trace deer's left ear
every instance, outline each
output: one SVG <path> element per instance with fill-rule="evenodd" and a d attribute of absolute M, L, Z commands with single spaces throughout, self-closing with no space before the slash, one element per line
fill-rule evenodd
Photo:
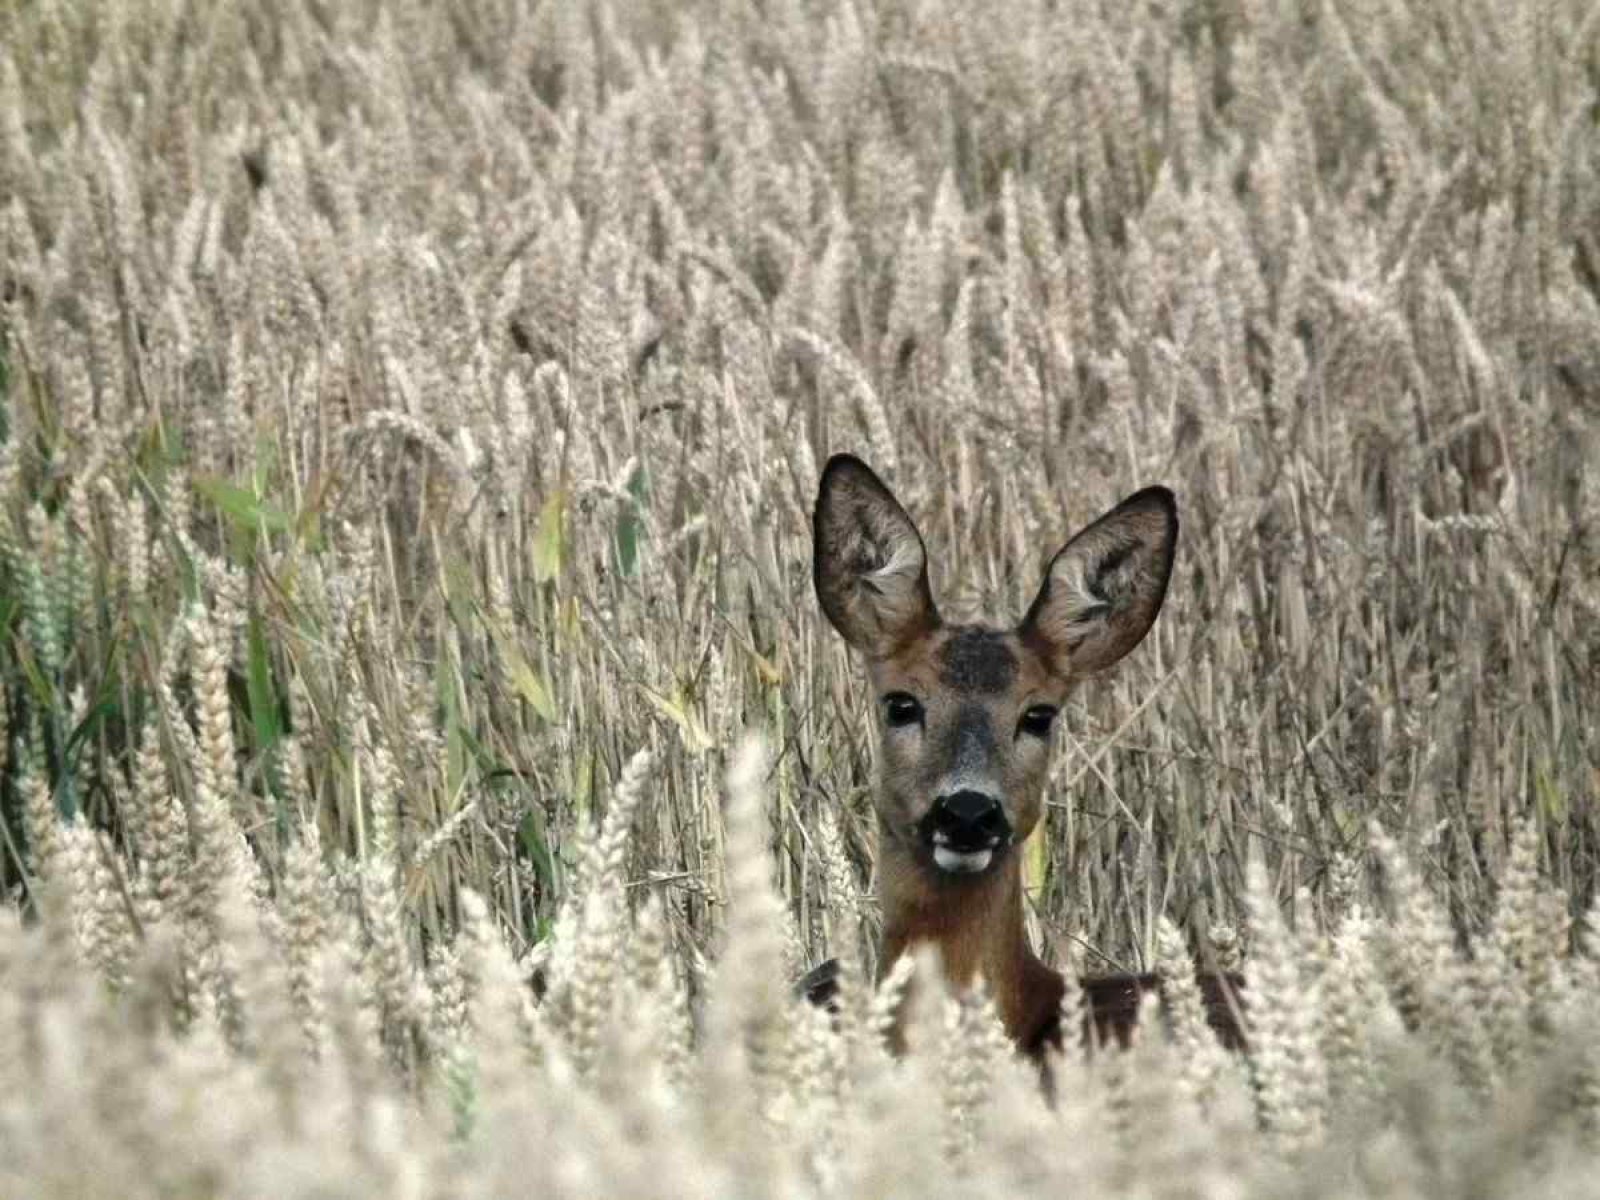
<path fill-rule="evenodd" d="M 1081 675 L 1110 667 L 1138 645 L 1153 624 L 1164 601 L 1173 564 L 1178 527 L 1175 497 L 1166 487 L 1148 487 L 1132 495 L 1076 535 L 1052 560 L 1040 590 L 1018 630 L 1021 637 L 1034 645 L 1061 675 Z"/>

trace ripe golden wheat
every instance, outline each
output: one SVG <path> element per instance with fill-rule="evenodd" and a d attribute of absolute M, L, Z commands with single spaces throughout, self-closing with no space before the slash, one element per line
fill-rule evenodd
<path fill-rule="evenodd" d="M 297 0 L 274 6 L 0 0 L 0 1177 L 0 1196 L 1177 1194 L 1378 1196 L 1582 1192 L 1600 1172 L 1600 727 L 1600 11 L 1577 0 L 1159 4 L 870 0 L 791 3 Z M 949 615 L 1019 612 L 1060 539 L 1143 481 L 1168 482 L 1185 514 L 1167 610 L 1134 661 L 1065 713 L 1045 826 L 1026 849 L 1030 935 L 1053 966 L 1166 971 L 1169 1007 L 1126 1054 L 1064 1048 L 1051 1101 L 1002 1036 L 986 997 L 914 988 L 907 1054 L 884 1048 L 911 959 L 874 989 L 869 695 L 812 600 L 808 519 L 821 462 L 840 449 L 871 459 L 951 561 L 932 564 Z M 1191 976 L 1193 950 L 1247 977 L 1249 1056 L 1211 1041 Z M 835 1016 L 796 1001 L 790 982 L 831 954 L 846 964 Z"/>

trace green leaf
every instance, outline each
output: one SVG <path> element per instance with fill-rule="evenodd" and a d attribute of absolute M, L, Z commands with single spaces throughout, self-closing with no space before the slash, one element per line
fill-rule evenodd
<path fill-rule="evenodd" d="M 465 557 L 452 554 L 447 547 L 442 565 L 442 570 L 446 603 L 457 626 L 464 630 L 470 628 L 474 621 L 476 610 L 476 583 L 471 566 Z"/>
<path fill-rule="evenodd" d="M 446 789 L 452 795 L 458 790 L 465 775 L 470 753 L 470 736 L 462 721 L 459 703 L 457 674 L 454 661 L 442 655 L 436 677 L 436 692 L 440 708 L 446 751 Z"/>
<path fill-rule="evenodd" d="M 77 787 L 78 763 L 86 747 L 90 746 L 94 733 L 108 718 L 117 714 L 121 709 L 111 700 L 107 699 L 95 704 L 71 732 L 63 749 L 61 768 L 56 783 L 54 800 L 61 818 L 70 820 L 77 812 Z"/>
<path fill-rule="evenodd" d="M 252 727 L 258 752 L 265 752 L 278 742 L 281 731 L 275 688 L 273 684 L 270 659 L 261 621 L 258 614 L 251 614 L 247 628 L 247 649 L 246 682 Z"/>
<path fill-rule="evenodd" d="M 1535 773 L 1535 790 L 1539 809 L 1549 823 L 1558 825 L 1564 823 L 1568 814 L 1568 807 L 1566 797 L 1543 768 L 1536 768 Z"/>
<path fill-rule="evenodd" d="M 593 759 L 588 753 L 578 755 L 577 770 L 570 787 L 570 796 L 574 811 L 578 816 L 580 825 L 586 825 L 590 817 L 593 792 Z"/>
<path fill-rule="evenodd" d="M 258 497 L 264 494 L 267 489 L 270 477 L 278 463 L 278 446 L 276 434 L 268 423 L 262 422 L 258 427 L 253 458 L 252 478 L 254 494 Z"/>
<path fill-rule="evenodd" d="M 524 815 L 518 829 L 519 838 L 540 882 L 547 887 L 554 887 L 556 878 L 556 865 L 543 832 L 541 816 L 536 810 L 530 809 Z"/>
<path fill-rule="evenodd" d="M 507 658 L 507 672 L 515 689 L 543 721 L 554 724 L 558 716 L 554 700 L 544 681 L 519 652 L 503 645 L 499 648 Z"/>
<path fill-rule="evenodd" d="M 1033 832 L 1023 844 L 1023 858 L 1024 887 L 1027 892 L 1035 895 L 1042 894 L 1048 880 L 1049 858 L 1045 831 L 1046 822 L 1041 820 Z"/>
<path fill-rule="evenodd" d="M 646 496 L 647 482 L 646 473 L 642 464 L 636 466 L 629 478 L 626 489 L 630 499 L 622 507 L 617 517 L 614 536 L 614 549 L 618 572 L 625 578 L 634 576 L 638 567 L 639 544 L 643 529 L 642 514 Z"/>
<path fill-rule="evenodd" d="M 686 750 L 692 755 L 698 756 L 709 750 L 714 743 L 703 722 L 691 703 L 684 696 L 667 697 L 645 688 L 644 695 L 654 708 L 677 727 Z"/>
<path fill-rule="evenodd" d="M 540 583 L 548 583 L 559 575 L 563 556 L 564 514 L 565 495 L 558 489 L 548 497 L 541 509 L 534 545 L 532 566 L 535 580 Z"/>
<path fill-rule="evenodd" d="M 195 489 L 241 531 L 254 535 L 265 533 L 286 533 L 292 528 L 292 522 L 285 511 L 261 497 L 254 491 L 215 477 L 195 479 Z"/>

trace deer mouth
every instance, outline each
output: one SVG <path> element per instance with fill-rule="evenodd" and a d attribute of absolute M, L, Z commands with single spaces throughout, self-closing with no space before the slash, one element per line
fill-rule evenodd
<path fill-rule="evenodd" d="M 979 838 L 963 838 L 954 836 L 942 829 L 934 829 L 925 834 L 925 842 L 930 849 L 934 865 L 941 871 L 954 875 L 971 875 L 981 873 L 989 868 L 1008 842 L 1008 837 L 996 832 Z"/>
<path fill-rule="evenodd" d="M 940 869 L 953 874 L 976 874 L 986 869 L 994 858 L 994 849 L 986 848 L 974 851 L 958 851 L 942 845 L 936 845 L 933 849 L 933 860 Z"/>

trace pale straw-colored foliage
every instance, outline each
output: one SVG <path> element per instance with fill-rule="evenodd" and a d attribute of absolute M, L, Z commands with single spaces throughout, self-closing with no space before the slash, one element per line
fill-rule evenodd
<path fill-rule="evenodd" d="M 1551 1194 L 1600 1171 L 1595 687 L 1600 674 L 1600 10 L 1582 0 L 1156 4 L 870 0 L 219 4 L 0 1 L 0 1147 L 0 1195 L 480 1195 Z M 946 615 L 1018 614 L 1062 538 L 1139 484 L 1174 486 L 1184 522 L 1168 607 L 1144 646 L 1068 711 L 1038 843 L 1027 848 L 1030 928 L 1055 964 L 1090 971 L 1160 967 L 1173 989 L 1130 1053 L 1055 1058 L 1052 1107 L 1001 1044 L 985 1000 L 911 987 L 908 1057 L 885 1051 L 912 961 L 875 989 L 870 697 L 810 598 L 809 514 L 821 462 L 847 448 L 887 474 L 921 524 Z M 1188 966 L 1192 950 L 1245 974 L 1256 1052 L 1232 1058 L 1208 1042 Z M 789 977 L 829 955 L 844 956 L 837 1020 L 791 1001 Z"/>

